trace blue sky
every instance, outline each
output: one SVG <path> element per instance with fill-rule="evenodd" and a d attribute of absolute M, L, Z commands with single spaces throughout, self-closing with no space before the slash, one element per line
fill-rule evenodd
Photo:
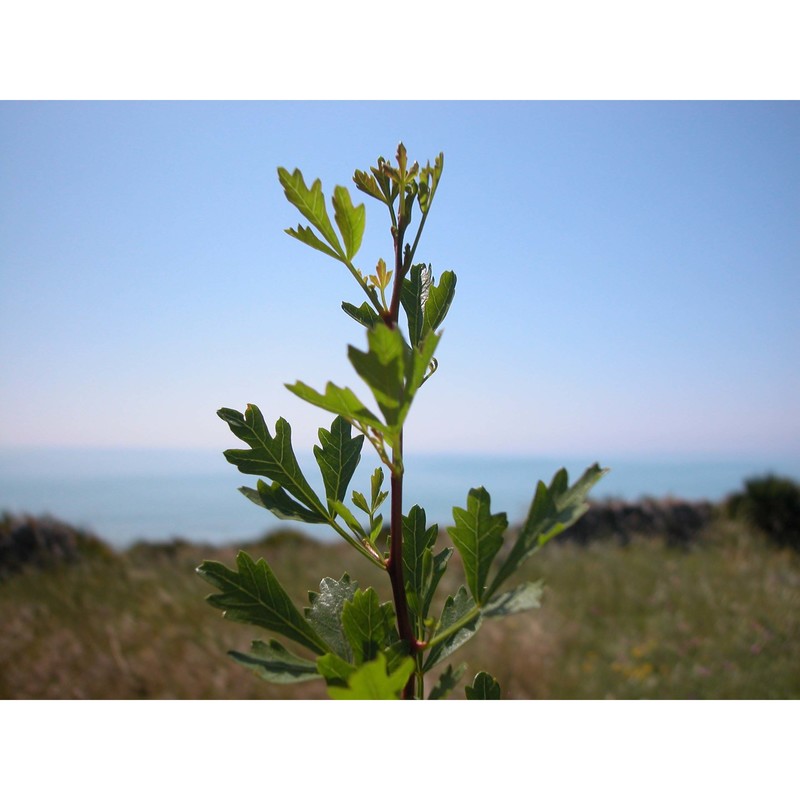
<path fill-rule="evenodd" d="M 233 443 L 215 409 L 255 402 L 271 421 L 285 415 L 300 446 L 310 446 L 327 415 L 305 406 L 282 387 L 298 378 L 320 388 L 329 378 L 363 392 L 346 359 L 346 344 L 364 345 L 363 331 L 339 310 L 341 300 L 361 303 L 357 287 L 342 266 L 286 237 L 282 230 L 301 220 L 277 184 L 276 166 L 300 167 L 308 179 L 320 177 L 327 194 L 404 141 L 411 157 L 423 161 L 445 151 L 445 173 L 417 255 L 438 273 L 452 268 L 460 280 L 439 350 L 440 370 L 421 392 L 409 419 L 407 446 L 421 452 L 475 452 L 611 459 L 615 457 L 800 457 L 800 105 L 796 102 L 480 102 L 0 103 L 0 446 L 115 446 L 225 448 Z M 365 271 L 391 252 L 387 223 L 380 205 L 352 189 L 367 206 L 367 235 L 357 262 Z"/>

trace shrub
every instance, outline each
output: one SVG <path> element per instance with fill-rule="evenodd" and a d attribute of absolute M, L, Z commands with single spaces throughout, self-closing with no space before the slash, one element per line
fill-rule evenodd
<path fill-rule="evenodd" d="M 770 474 L 763 477 L 755 477 L 745 481 L 744 491 L 733 495 L 728 499 L 726 505 L 728 513 L 733 517 L 741 519 L 763 532 L 779 547 L 791 547 L 800 552 L 800 485 L 791 479 Z"/>

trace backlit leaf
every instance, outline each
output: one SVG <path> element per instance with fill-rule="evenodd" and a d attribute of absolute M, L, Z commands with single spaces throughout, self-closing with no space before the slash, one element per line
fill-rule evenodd
<path fill-rule="evenodd" d="M 330 247 L 341 258 L 346 257 L 329 219 L 326 208 L 320 180 L 316 179 L 310 188 L 306 186 L 301 170 L 296 169 L 291 173 L 281 167 L 278 172 L 280 182 L 284 189 L 286 197 L 321 234 Z"/>
<path fill-rule="evenodd" d="M 369 304 L 365 302 L 358 307 L 344 301 L 341 306 L 344 311 L 352 318 L 368 329 L 371 328 L 382 322 L 381 318 Z"/>
<path fill-rule="evenodd" d="M 382 652 L 375 659 L 367 662 L 350 675 L 347 687 L 329 686 L 328 691 L 329 695 L 332 699 L 353 700 L 379 700 L 398 699 L 414 670 L 414 661 L 409 657 L 404 658 L 394 672 L 387 674 L 387 661 Z"/>
<path fill-rule="evenodd" d="M 332 201 L 334 209 L 334 218 L 341 234 L 348 260 L 352 260 L 360 248 L 365 227 L 366 215 L 364 204 L 353 206 L 348 190 L 341 186 L 335 186 Z"/>
<path fill-rule="evenodd" d="M 302 242 L 323 253 L 341 261 L 341 256 L 329 246 L 319 239 L 310 227 L 298 225 L 296 229 L 291 228 L 285 229 L 285 232 L 292 237 Z"/>

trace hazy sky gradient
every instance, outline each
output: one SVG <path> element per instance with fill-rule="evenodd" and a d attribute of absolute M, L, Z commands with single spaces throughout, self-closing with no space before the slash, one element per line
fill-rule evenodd
<path fill-rule="evenodd" d="M 283 415 L 292 423 L 296 443 L 309 446 L 328 416 L 305 406 L 281 386 L 298 378 L 320 389 L 329 378 L 367 394 L 346 360 L 346 344 L 364 345 L 364 332 L 338 309 L 342 299 L 361 304 L 358 288 L 343 266 L 287 237 L 282 230 L 302 220 L 277 183 L 276 166 L 300 167 L 308 180 L 320 177 L 327 194 L 404 141 L 411 157 L 425 162 L 444 150 L 446 171 L 417 256 L 435 270 L 454 269 L 460 281 L 439 351 L 440 371 L 421 392 L 410 417 L 407 443 L 417 451 L 460 451 L 585 456 L 606 463 L 615 456 L 800 456 L 800 107 L 799 103 L 499 103 L 0 103 L 0 446 L 231 447 L 231 435 L 214 411 L 257 402 L 270 422 Z M 366 272 L 391 251 L 387 222 L 378 203 L 352 189 L 354 199 L 367 205 L 367 236 L 356 263 Z"/>

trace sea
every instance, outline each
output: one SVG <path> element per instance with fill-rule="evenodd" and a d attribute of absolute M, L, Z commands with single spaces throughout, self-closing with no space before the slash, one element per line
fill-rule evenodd
<path fill-rule="evenodd" d="M 241 486 L 255 486 L 256 477 L 241 474 L 217 452 L 194 450 L 72 449 L 44 450 L 0 449 L 0 513 L 47 515 L 92 532 L 116 548 L 123 549 L 139 541 L 164 542 L 176 539 L 219 545 L 251 541 L 281 529 L 293 529 L 324 541 L 336 539 L 336 534 L 324 526 L 299 524 L 277 519 L 236 491 Z M 404 509 L 418 504 L 425 509 L 429 523 L 450 524 L 453 506 L 465 506 L 468 489 L 482 485 L 491 493 L 491 512 L 505 511 L 512 523 L 524 520 L 538 480 L 548 482 L 561 466 L 568 468 L 571 482 L 594 462 L 590 459 L 556 459 L 517 456 L 408 454 L 404 490 Z M 612 469 L 592 490 L 591 498 L 636 501 L 647 497 L 718 501 L 741 488 L 746 478 L 774 473 L 800 481 L 800 458 L 713 460 L 671 458 L 655 459 L 609 459 L 600 465 Z M 364 458 L 349 487 L 369 496 L 370 475 L 378 464 Z M 320 492 L 322 484 L 314 458 L 300 463 L 312 486 Z"/>

